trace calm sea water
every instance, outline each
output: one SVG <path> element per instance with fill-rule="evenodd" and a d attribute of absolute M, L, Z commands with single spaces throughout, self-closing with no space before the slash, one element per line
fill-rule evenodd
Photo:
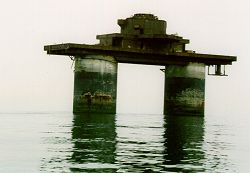
<path fill-rule="evenodd" d="M 218 115 L 216 116 L 206 115 L 205 118 L 197 117 L 175 117 L 160 115 L 121 114 L 113 115 L 74 115 L 71 113 L 39 113 L 5 114 L 1 113 L 0 118 L 0 172 L 4 173 L 67 172 L 85 172 L 90 173 L 95 172 L 108 173 L 118 172 L 122 173 L 133 172 L 139 173 L 164 172 L 250 172 L 250 156 L 249 121 L 243 119 L 239 120 L 236 115 L 234 118 Z"/>

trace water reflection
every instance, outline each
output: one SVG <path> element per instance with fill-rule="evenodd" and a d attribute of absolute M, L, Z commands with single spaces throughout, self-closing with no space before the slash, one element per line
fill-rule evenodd
<path fill-rule="evenodd" d="M 118 172 L 122 172 L 127 173 L 127 172 L 136 173 L 142 173 L 146 172 L 150 173 L 163 171 L 163 164 L 164 140 L 163 136 L 164 132 L 163 125 L 163 115 L 139 115 L 127 114 L 125 115 L 118 115 L 116 119 L 117 139 L 117 156 L 116 158 L 119 169 Z"/>
<path fill-rule="evenodd" d="M 82 114 L 80 115 L 74 115 L 71 132 L 71 146 L 66 144 L 67 148 L 71 147 L 71 155 L 61 159 L 59 163 L 64 164 L 62 167 L 55 162 L 51 165 L 58 166 L 58 170 L 67 168 L 69 172 L 115 172 L 119 173 L 126 172 L 136 172 L 140 173 L 149 172 L 185 172 L 187 171 L 204 172 L 204 152 L 202 148 L 203 144 L 204 128 L 204 121 L 202 117 L 179 117 L 159 115 L 140 115 L 126 114 L 122 115 L 102 114 Z M 64 153 L 61 147 L 57 149 Z M 60 139 L 54 139 L 57 141 Z"/>
<path fill-rule="evenodd" d="M 145 115 L 123 114 L 114 115 L 92 114 L 74 115 L 72 122 L 72 113 L 65 115 L 58 115 L 48 116 L 50 119 L 49 124 L 42 128 L 42 145 L 46 147 L 46 151 L 41 160 L 40 172 L 89 172 L 105 172 L 110 173 L 115 172 L 119 173 L 128 172 L 142 173 L 147 172 L 229 172 L 232 168 L 233 162 L 227 159 L 232 151 L 232 134 L 231 127 L 220 122 L 214 123 L 215 119 L 204 122 L 203 117 L 182 117 L 159 115 Z"/>
<path fill-rule="evenodd" d="M 165 122 L 164 127 L 165 131 L 164 132 L 164 137 L 165 141 L 164 144 L 165 148 L 164 153 L 164 163 L 163 163 L 165 171 L 177 172 L 182 171 L 193 171 L 197 172 L 204 171 L 203 163 L 204 159 L 204 152 L 202 148 L 204 135 L 204 121 L 203 117 L 193 117 L 189 116 L 185 117 L 179 116 L 165 116 L 164 119 Z"/>
<path fill-rule="evenodd" d="M 72 132 L 73 152 L 71 160 L 74 163 L 70 170 L 73 172 L 80 172 L 84 171 L 89 172 L 115 172 L 116 168 L 114 165 L 115 161 L 116 141 L 115 118 L 115 115 L 109 114 L 83 114 L 79 115 L 74 115 L 73 125 Z"/>

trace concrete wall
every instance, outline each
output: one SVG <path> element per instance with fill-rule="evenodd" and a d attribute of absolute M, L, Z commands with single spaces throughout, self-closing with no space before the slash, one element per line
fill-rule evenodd
<path fill-rule="evenodd" d="M 172 65 L 166 66 L 165 73 L 165 86 L 164 107 L 164 114 L 171 115 L 187 115 L 200 116 L 204 116 L 205 88 L 205 65 L 197 63 L 190 63 L 186 66 L 176 65 Z"/>
<path fill-rule="evenodd" d="M 76 57 L 75 68 L 74 91 L 74 95 L 73 112 L 76 113 L 92 112 L 109 113 L 116 113 L 116 108 L 117 74 L 117 62 L 115 62 L 114 58 L 109 56 L 95 55 L 89 55 L 84 57 Z"/>

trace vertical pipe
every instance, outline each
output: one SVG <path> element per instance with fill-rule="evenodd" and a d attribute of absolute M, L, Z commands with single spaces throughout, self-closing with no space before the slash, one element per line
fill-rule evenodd
<path fill-rule="evenodd" d="M 117 74 L 117 63 L 114 58 L 109 56 L 95 55 L 88 55 L 84 57 L 76 57 L 75 67 L 74 90 L 73 113 L 82 113 L 86 112 L 97 113 L 116 113 L 116 108 Z"/>
<path fill-rule="evenodd" d="M 217 75 L 221 75 L 222 74 L 221 71 L 221 65 L 215 65 L 215 74 Z"/>
<path fill-rule="evenodd" d="M 183 115 L 204 116 L 204 108 L 205 86 L 205 65 L 201 63 L 190 63 L 184 66 L 178 65 L 170 65 L 166 66 L 165 75 L 165 86 L 164 107 L 164 115 Z"/>

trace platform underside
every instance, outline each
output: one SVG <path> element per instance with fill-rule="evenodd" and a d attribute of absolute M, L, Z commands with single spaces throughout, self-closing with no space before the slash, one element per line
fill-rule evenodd
<path fill-rule="evenodd" d="M 146 64 L 151 65 L 156 65 L 181 64 L 185 65 L 191 62 L 203 63 L 206 65 L 231 65 L 234 60 L 235 62 L 237 58 L 234 56 L 215 55 L 207 54 L 203 54 L 184 52 L 176 52 L 172 53 L 166 52 L 158 52 L 154 51 L 137 49 L 129 48 L 116 48 L 107 46 L 95 45 L 78 44 L 70 43 L 64 44 L 48 45 L 44 47 L 44 50 L 47 51 L 47 54 L 58 55 L 79 56 L 77 55 L 103 55 L 110 56 L 114 57 L 117 62 L 120 63 Z"/>

